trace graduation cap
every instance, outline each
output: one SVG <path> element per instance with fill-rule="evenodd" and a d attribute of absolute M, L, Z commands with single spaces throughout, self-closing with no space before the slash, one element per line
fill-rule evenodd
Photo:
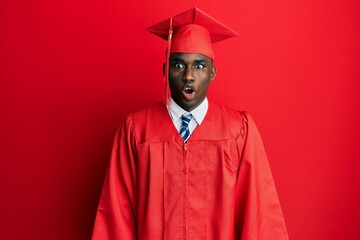
<path fill-rule="evenodd" d="M 214 52 L 211 44 L 239 35 L 235 31 L 229 28 L 217 20 L 195 7 L 188 10 L 147 28 L 148 31 L 168 41 L 165 76 L 165 92 L 164 103 L 168 103 L 170 97 L 170 93 L 168 84 L 169 66 L 170 53 L 195 53 L 202 54 L 214 60 Z"/>

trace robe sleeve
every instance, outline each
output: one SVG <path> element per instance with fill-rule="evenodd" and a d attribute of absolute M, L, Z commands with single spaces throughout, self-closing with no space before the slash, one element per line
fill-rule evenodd
<path fill-rule="evenodd" d="M 115 240 L 119 239 L 124 240 L 136 240 L 136 217 L 135 212 L 136 206 L 136 173 L 134 151 L 132 146 L 135 146 L 135 136 L 134 136 L 132 119 L 130 115 L 122 127 L 117 132 L 114 142 L 110 161 L 103 187 L 95 221 L 92 239 L 95 240 Z"/>
<path fill-rule="evenodd" d="M 243 128 L 238 140 L 239 151 L 241 158 L 239 162 L 238 172 L 236 185 L 235 216 L 235 235 L 237 240 L 288 240 L 288 236 L 285 223 L 270 168 L 262 141 L 259 133 L 252 118 L 247 114 L 243 112 Z"/>

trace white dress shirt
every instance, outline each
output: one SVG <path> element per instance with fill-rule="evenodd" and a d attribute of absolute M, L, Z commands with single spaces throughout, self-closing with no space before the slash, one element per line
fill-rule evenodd
<path fill-rule="evenodd" d="M 193 117 L 190 121 L 189 126 L 190 136 L 197 126 L 202 124 L 203 119 L 204 119 L 208 109 L 208 101 L 206 97 L 203 102 L 200 105 L 190 112 L 191 113 Z M 179 133 L 182 126 L 182 121 L 181 116 L 185 113 L 190 113 L 182 109 L 172 98 L 167 106 L 167 107 L 169 114 L 173 122 L 176 129 L 177 129 Z"/>

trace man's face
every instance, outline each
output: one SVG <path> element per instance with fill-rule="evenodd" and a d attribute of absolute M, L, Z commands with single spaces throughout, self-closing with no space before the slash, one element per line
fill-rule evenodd
<path fill-rule="evenodd" d="M 169 83 L 172 97 L 178 105 L 188 112 L 194 109 L 205 99 L 210 82 L 210 81 L 214 79 L 216 74 L 216 68 L 212 64 L 212 59 L 204 55 L 200 54 L 178 53 L 172 53 L 170 57 L 169 72 Z"/>

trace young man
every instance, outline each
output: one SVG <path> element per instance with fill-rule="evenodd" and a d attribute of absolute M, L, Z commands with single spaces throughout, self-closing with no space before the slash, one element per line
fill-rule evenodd
<path fill-rule="evenodd" d="M 111 159 L 97 213 L 93 235 L 93 239 L 147 239 L 151 240 L 170 239 L 197 239 L 220 240 L 236 239 L 247 240 L 287 240 L 288 236 L 273 180 L 260 136 L 253 121 L 249 115 L 208 101 L 206 95 L 209 85 L 216 75 L 216 69 L 213 65 L 214 54 L 211 43 L 237 35 L 233 31 L 198 9 L 194 8 L 151 27 L 149 31 L 169 40 L 165 73 L 171 94 L 171 99 L 165 98 L 166 105 L 159 103 L 138 112 L 130 114 L 116 136 Z"/>

